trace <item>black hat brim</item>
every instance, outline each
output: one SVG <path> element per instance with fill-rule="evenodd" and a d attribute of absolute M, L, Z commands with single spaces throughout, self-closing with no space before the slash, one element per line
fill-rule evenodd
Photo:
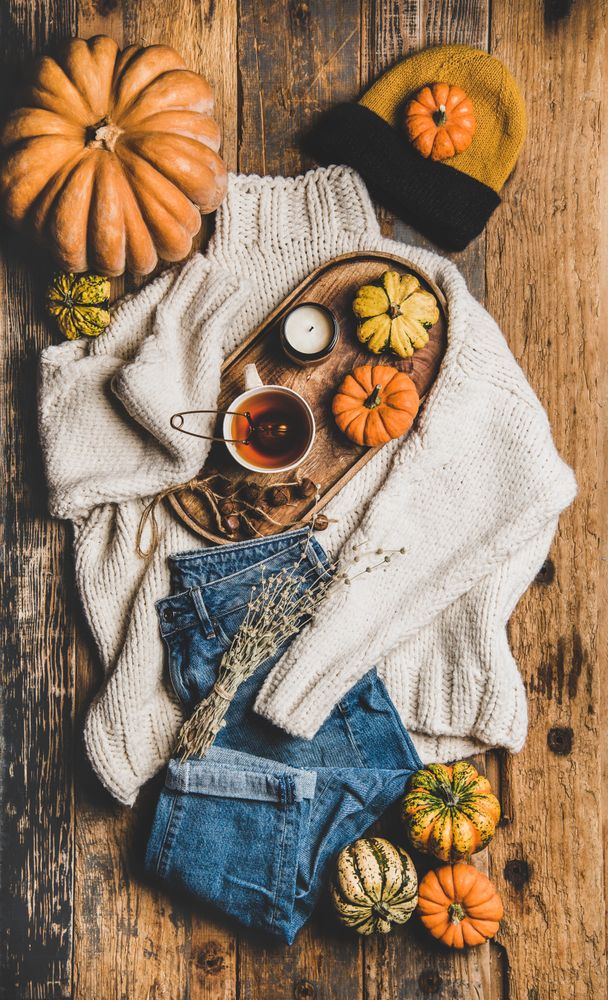
<path fill-rule="evenodd" d="M 443 163 L 421 157 L 408 142 L 407 138 L 368 108 L 357 103 L 336 105 L 323 115 L 312 130 L 303 137 L 303 148 L 322 165 L 345 163 L 355 169 L 364 179 L 373 197 L 405 222 L 412 225 L 442 248 L 449 250 L 462 250 L 481 232 L 493 211 L 500 203 L 500 198 L 493 189 L 472 177 Z"/>

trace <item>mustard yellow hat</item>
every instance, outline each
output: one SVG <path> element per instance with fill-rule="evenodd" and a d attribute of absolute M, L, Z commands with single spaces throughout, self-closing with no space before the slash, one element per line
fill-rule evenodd
<path fill-rule="evenodd" d="M 446 249 L 462 249 L 483 230 L 488 218 L 500 202 L 499 193 L 514 167 L 525 136 L 526 116 L 522 96 L 511 74 L 499 60 L 483 51 L 465 46 L 451 45 L 426 49 L 396 64 L 373 84 L 356 104 L 338 105 L 325 114 L 305 140 L 306 149 L 321 163 L 347 163 L 361 173 L 372 193 L 380 202 Z M 471 143 L 463 152 L 440 162 L 422 157 L 410 143 L 405 126 L 405 109 L 408 102 L 424 85 L 434 83 L 446 83 L 464 90 L 472 103 L 476 122 L 476 129 Z"/>

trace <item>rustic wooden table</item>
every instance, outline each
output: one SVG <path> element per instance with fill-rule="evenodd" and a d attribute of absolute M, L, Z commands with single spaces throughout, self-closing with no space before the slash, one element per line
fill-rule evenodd
<path fill-rule="evenodd" d="M 6 1000 L 72 998 L 80 1000 L 400 1000 L 425 998 L 542 1000 L 546 998 L 599 1000 L 605 989 L 602 824 L 607 799 L 602 774 L 600 669 L 606 645 L 606 592 L 600 550 L 606 495 L 595 492 L 602 481 L 608 346 L 600 319 L 599 284 L 600 252 L 608 230 L 601 213 L 600 96 L 606 86 L 604 5 L 598 0 L 327 0 L 3 0 L 0 4 L 0 102 L 9 103 L 30 54 L 71 35 L 111 34 L 118 42 L 171 43 L 215 84 L 227 163 L 242 172 L 295 174 L 304 166 L 297 133 L 331 102 L 353 97 L 388 64 L 425 45 L 451 41 L 488 48 L 512 69 L 525 95 L 530 120 L 528 140 L 502 205 L 479 240 L 457 259 L 475 294 L 500 322 L 513 351 L 548 410 L 559 448 L 578 473 L 580 497 L 563 518 L 550 560 L 514 614 L 510 637 L 529 689 L 531 726 L 525 750 L 516 758 L 490 754 L 483 763 L 500 791 L 505 818 L 486 858 L 481 858 L 503 894 L 507 914 L 497 942 L 457 957 L 434 948 L 412 924 L 384 938 L 361 940 L 341 932 L 327 916 L 315 918 L 290 949 L 176 905 L 141 883 L 139 863 L 156 788 L 147 789 L 134 811 L 117 807 L 96 784 L 86 765 L 80 736 L 82 713 L 100 684 L 74 592 L 68 530 L 46 517 L 35 417 L 35 376 L 38 351 L 56 338 L 40 307 L 48 262 L 21 250 L 7 233 L 2 238 L 0 333 L 3 439 L 3 759 L 0 814 L 3 825 L 0 996 Z M 383 214 L 384 230 L 407 242 L 421 243 L 417 233 Z"/>

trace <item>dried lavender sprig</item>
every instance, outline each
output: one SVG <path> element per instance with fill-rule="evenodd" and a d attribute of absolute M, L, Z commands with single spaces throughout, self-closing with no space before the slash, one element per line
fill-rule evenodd
<path fill-rule="evenodd" d="M 298 632 L 304 620 L 310 617 L 329 586 L 330 578 L 319 577 L 303 594 L 297 594 L 302 584 L 302 577 L 278 574 L 264 580 L 257 595 L 249 604 L 245 619 L 237 631 L 231 645 L 222 658 L 217 679 L 208 696 L 202 700 L 181 729 L 176 752 L 183 761 L 194 755 L 202 756 L 214 741 L 222 725 L 228 707 L 239 686 L 255 672 L 261 664 L 277 653 L 282 644 Z"/>
<path fill-rule="evenodd" d="M 303 575 L 294 573 L 305 559 L 312 530 L 312 525 L 303 551 L 289 572 L 285 569 L 268 577 L 263 574 L 260 588 L 253 588 L 244 620 L 237 631 L 229 648 L 222 657 L 216 682 L 210 692 L 197 706 L 192 715 L 181 728 L 175 753 L 183 760 L 193 756 L 202 757 L 213 743 L 224 721 L 227 710 L 240 684 L 247 679 L 268 659 L 276 655 L 282 645 L 295 635 L 314 615 L 325 598 L 331 583 L 348 585 L 365 574 L 386 566 L 394 554 L 403 554 L 403 550 L 375 550 L 374 555 L 382 555 L 382 560 L 364 568 L 351 576 L 345 571 L 336 575 L 336 567 L 333 563 L 302 592 L 302 586 L 308 576 L 318 571 L 312 569 Z"/>

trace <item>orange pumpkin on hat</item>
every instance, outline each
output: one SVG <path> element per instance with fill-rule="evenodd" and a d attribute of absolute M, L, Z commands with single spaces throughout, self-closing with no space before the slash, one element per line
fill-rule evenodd
<path fill-rule="evenodd" d="M 443 83 L 434 83 L 422 88 L 406 106 L 405 121 L 408 136 L 413 147 L 424 157 L 439 161 L 451 158 L 465 151 L 471 144 L 476 128 L 476 120 L 471 100 L 462 88 Z"/>

